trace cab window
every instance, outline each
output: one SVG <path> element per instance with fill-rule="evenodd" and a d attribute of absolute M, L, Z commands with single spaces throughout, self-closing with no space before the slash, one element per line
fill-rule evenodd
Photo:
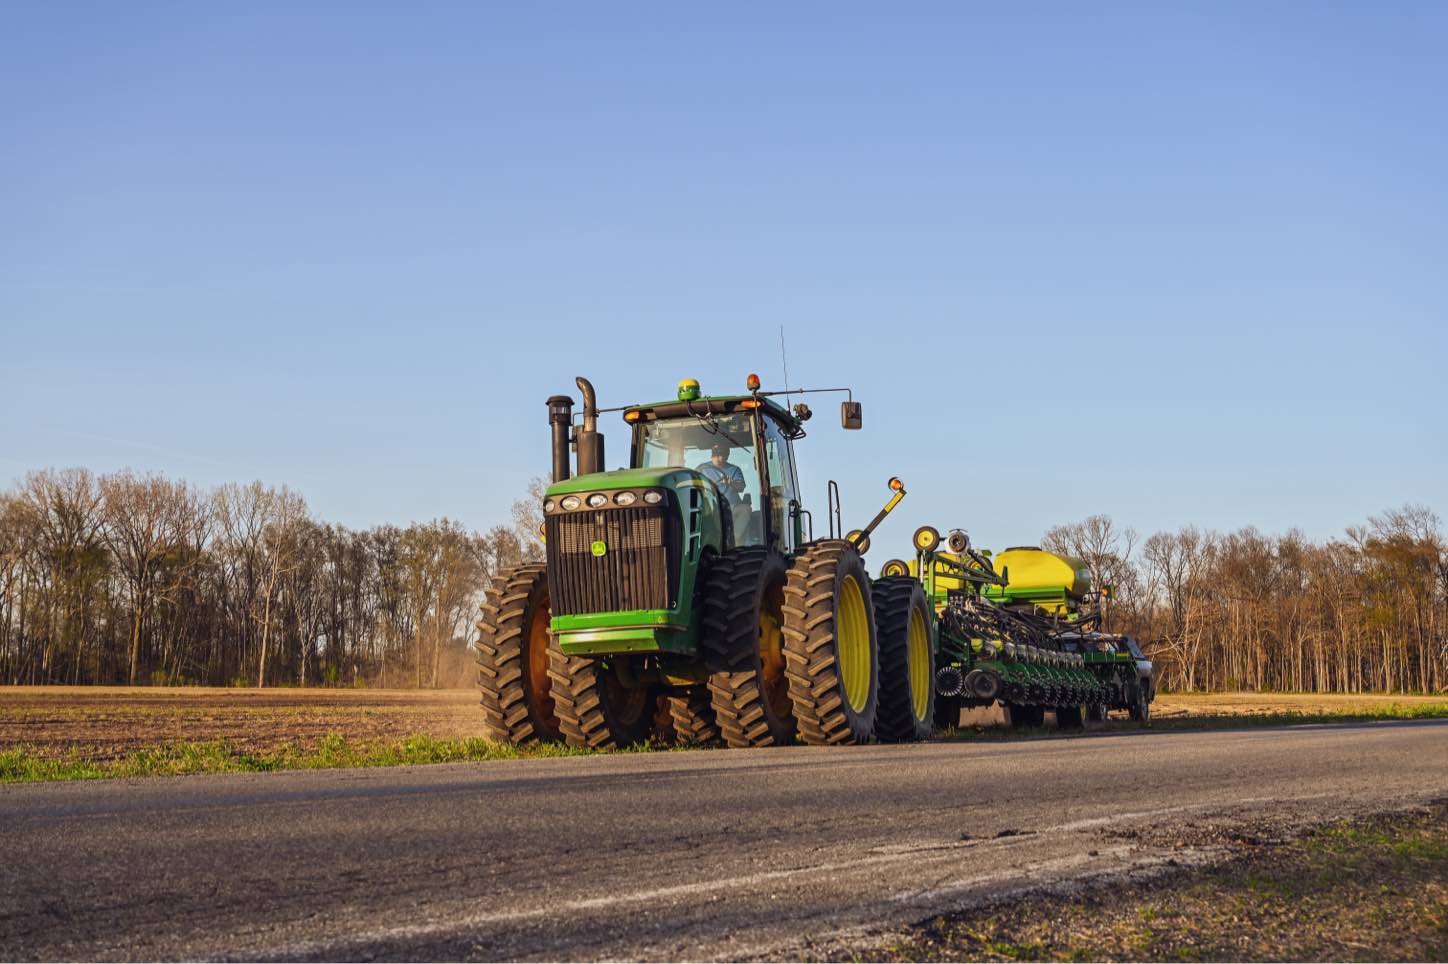
<path fill-rule="evenodd" d="M 786 439 L 774 419 L 766 416 L 762 418 L 765 461 L 769 479 L 769 507 L 771 527 L 778 540 L 778 547 L 784 551 L 792 551 L 795 547 L 795 531 L 794 521 L 790 514 L 790 503 L 798 499 L 795 469 L 790 441 Z"/>
<path fill-rule="evenodd" d="M 765 539 L 759 471 L 756 462 L 753 417 L 747 411 L 704 418 L 683 418 L 644 423 L 637 428 L 634 456 L 634 467 L 683 467 L 695 470 L 713 483 L 723 496 L 735 545 L 761 545 Z"/>

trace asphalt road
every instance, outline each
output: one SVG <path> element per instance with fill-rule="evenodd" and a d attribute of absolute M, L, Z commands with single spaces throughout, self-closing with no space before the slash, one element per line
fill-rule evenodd
<path fill-rule="evenodd" d="M 809 954 L 954 908 L 1024 889 L 1110 886 L 1110 878 L 1211 857 L 1225 835 L 1271 835 L 1341 816 L 1397 809 L 1448 795 L 1448 721 L 1219 731 L 1115 733 L 1009 742 L 640 754 L 390 769 L 209 776 L 0 787 L 0 956 L 9 959 L 308 958 L 741 958 Z"/>

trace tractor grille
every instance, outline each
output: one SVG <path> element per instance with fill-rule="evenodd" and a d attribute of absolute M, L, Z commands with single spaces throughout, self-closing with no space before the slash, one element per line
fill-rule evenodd
<path fill-rule="evenodd" d="M 552 611 L 556 616 L 631 610 L 673 608 L 678 588 L 678 515 L 666 504 L 554 514 L 546 519 L 548 567 Z M 601 540 L 607 547 L 602 557 L 593 555 L 592 545 Z"/>

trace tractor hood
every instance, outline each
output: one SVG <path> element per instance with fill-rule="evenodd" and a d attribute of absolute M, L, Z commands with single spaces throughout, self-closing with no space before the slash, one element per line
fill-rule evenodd
<path fill-rule="evenodd" d="M 700 473 L 688 468 L 676 466 L 658 466 L 649 468 L 629 468 L 577 476 L 550 485 L 545 494 L 550 497 L 633 488 L 674 488 L 704 484 L 713 487 Z"/>

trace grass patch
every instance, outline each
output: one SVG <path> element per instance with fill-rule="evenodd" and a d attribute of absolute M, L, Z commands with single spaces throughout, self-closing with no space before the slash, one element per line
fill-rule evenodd
<path fill-rule="evenodd" d="M 571 755 L 576 753 L 556 746 L 519 748 L 494 745 L 473 736 L 480 729 L 476 697 L 471 691 L 230 690 L 103 687 L 0 687 L 0 783 L 204 773 L 401 765 Z M 1227 694 L 1239 711 L 1207 709 L 1157 718 L 1145 725 L 1114 718 L 1087 731 L 1190 730 L 1448 718 L 1448 697 L 1393 699 L 1355 696 L 1339 705 L 1327 696 L 1301 708 L 1283 707 L 1281 694 Z M 1006 741 L 1058 734 L 1054 727 L 1014 730 L 1007 727 L 969 725 L 941 736 L 947 740 Z M 642 750 L 665 749 L 656 743 Z"/>
<path fill-rule="evenodd" d="M 1102 886 L 1090 896 L 1065 900 L 1036 896 L 979 911 L 932 919 L 888 946 L 852 951 L 850 958 L 898 961 L 937 960 L 1253 960 L 1448 961 L 1448 804 L 1441 803 L 1414 814 L 1325 827 L 1297 840 L 1265 846 L 1245 846 L 1241 854 L 1217 865 L 1147 882 Z"/>
<path fill-rule="evenodd" d="M 1111 720 L 1106 725 L 1107 729 L 1126 729 L 1146 727 L 1167 730 L 1188 730 L 1286 726 L 1296 725 L 1448 719 L 1448 702 L 1403 704 L 1396 703 L 1373 707 L 1336 710 L 1285 710 L 1247 714 L 1206 714 L 1155 719 L 1145 724 Z"/>
<path fill-rule="evenodd" d="M 1202 714 L 1156 718 L 1144 723 L 1115 718 L 1089 725 L 1087 732 L 1126 732 L 1144 729 L 1186 731 L 1303 725 L 1448 719 L 1448 701 L 1432 703 L 1394 703 L 1371 707 L 1353 707 L 1340 710 L 1308 711 L 1287 710 L 1246 714 Z M 1049 725 L 1043 727 L 967 726 L 945 731 L 938 738 L 948 740 L 1005 740 L 1056 734 L 1063 732 Z"/>
<path fill-rule="evenodd" d="M 0 783 L 31 782 L 238 772 L 416 765 L 455 762 L 589 755 L 596 751 L 574 749 L 560 744 L 539 744 L 523 747 L 494 743 L 480 738 L 452 739 L 419 736 L 400 741 L 353 742 L 336 733 L 323 737 L 315 747 L 287 746 L 265 752 L 247 752 L 222 741 L 170 743 L 137 750 L 115 759 L 99 760 L 76 755 L 57 757 L 26 746 L 0 751 Z"/>

